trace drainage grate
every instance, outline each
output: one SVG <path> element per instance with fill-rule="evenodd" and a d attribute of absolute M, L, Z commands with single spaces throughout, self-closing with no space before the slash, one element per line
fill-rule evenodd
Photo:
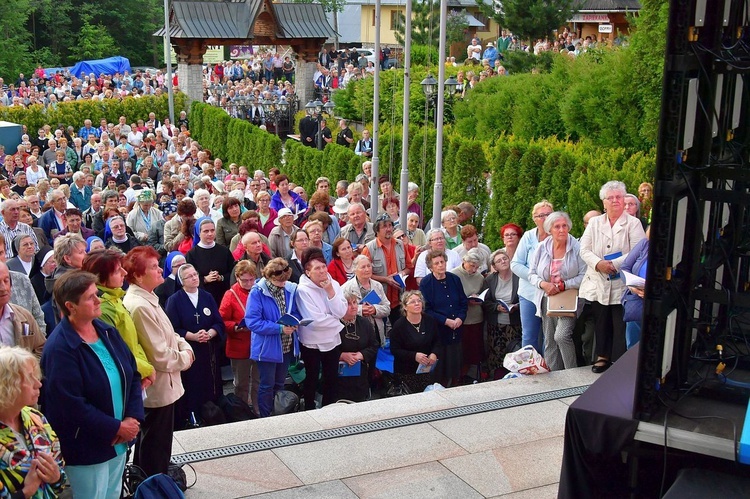
<path fill-rule="evenodd" d="M 580 395 L 589 387 L 582 386 L 551 391 L 453 408 L 393 418 L 380 421 L 357 424 L 343 427 L 316 431 L 297 435 L 276 438 L 206 450 L 174 455 L 171 459 L 173 463 L 180 465 L 266 450 L 348 436 L 424 423 L 485 412 L 504 409 Z"/>

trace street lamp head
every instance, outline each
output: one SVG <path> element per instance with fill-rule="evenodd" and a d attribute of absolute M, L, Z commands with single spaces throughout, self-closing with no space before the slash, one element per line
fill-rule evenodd
<path fill-rule="evenodd" d="M 437 86 L 437 82 L 431 74 L 430 73 L 421 83 L 422 88 L 424 95 L 428 98 L 432 97 L 436 92 Z"/>
<path fill-rule="evenodd" d="M 289 104 L 287 100 L 283 95 L 279 100 L 277 105 L 280 111 L 283 113 L 287 111 L 289 107 Z"/>
<path fill-rule="evenodd" d="M 314 101 L 310 101 L 306 104 L 305 109 L 306 113 L 310 116 L 314 115 L 316 111 L 316 106 Z"/>
<path fill-rule="evenodd" d="M 329 101 L 323 106 L 324 110 L 328 115 L 333 116 L 333 112 L 335 107 L 335 105 L 332 100 L 328 100 Z"/>
<path fill-rule="evenodd" d="M 449 96 L 450 95 L 454 95 L 459 84 L 457 80 L 453 77 L 451 75 L 444 83 L 445 89 Z"/>
<path fill-rule="evenodd" d="M 272 112 L 273 108 L 273 103 L 274 102 L 267 98 L 260 102 L 265 113 L 269 114 Z"/>
<path fill-rule="evenodd" d="M 313 103 L 315 110 L 316 113 L 319 114 L 322 112 L 323 108 L 323 103 L 319 100 L 316 99 Z"/>

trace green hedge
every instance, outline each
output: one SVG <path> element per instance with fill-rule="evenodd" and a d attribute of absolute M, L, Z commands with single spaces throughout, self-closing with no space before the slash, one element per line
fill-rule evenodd
<path fill-rule="evenodd" d="M 191 133 L 202 146 L 210 150 L 213 156 L 222 158 L 225 163 L 236 163 L 243 166 L 247 166 L 249 170 L 261 169 L 267 172 L 271 167 L 282 168 L 282 144 L 280 138 L 259 128 L 244 120 L 236 119 L 229 116 L 220 108 L 196 101 L 192 104 L 190 117 Z"/>
<path fill-rule="evenodd" d="M 45 108 L 40 105 L 33 105 L 27 108 L 19 107 L 0 107 L 0 120 L 26 125 L 31 137 L 36 137 L 36 130 L 47 124 L 55 128 L 59 123 L 68 126 L 74 126 L 77 132 L 83 125 L 85 119 L 91 119 L 96 125 L 103 118 L 112 123 L 117 123 L 120 116 L 126 116 L 129 124 L 139 119 L 148 120 L 149 112 L 154 112 L 158 118 L 169 117 L 169 112 L 167 95 L 157 97 L 153 96 L 145 96 L 137 99 L 131 97 L 120 100 L 116 99 L 94 100 L 86 100 L 58 103 L 56 107 Z M 176 115 L 183 110 L 187 110 L 185 93 L 176 92 L 174 102 Z"/>

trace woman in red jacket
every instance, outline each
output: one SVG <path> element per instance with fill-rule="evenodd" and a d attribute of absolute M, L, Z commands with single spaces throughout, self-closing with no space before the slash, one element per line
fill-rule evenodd
<path fill-rule="evenodd" d="M 350 242 L 346 239 L 338 237 L 333 243 L 332 248 L 332 259 L 328 266 L 328 272 L 335 281 L 342 285 L 354 275 L 352 267 L 354 256 L 355 256 Z"/>
<path fill-rule="evenodd" d="M 254 412 L 258 415 L 258 392 L 260 380 L 260 374 L 255 362 L 250 359 L 250 331 L 245 325 L 244 320 L 248 295 L 255 282 L 256 276 L 256 267 L 249 260 L 238 261 L 234 269 L 236 282 L 224 295 L 219 308 L 219 312 L 224 321 L 226 336 L 226 355 L 230 360 L 234 381 L 234 393 L 242 400 L 251 403 Z"/>

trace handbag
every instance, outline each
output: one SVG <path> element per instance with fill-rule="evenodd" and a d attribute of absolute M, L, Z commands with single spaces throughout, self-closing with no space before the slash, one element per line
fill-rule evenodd
<path fill-rule="evenodd" d="M 554 295 L 546 297 L 547 303 L 547 310 L 546 315 L 549 317 L 577 317 L 578 309 L 578 289 L 568 289 L 566 290 Z"/>

